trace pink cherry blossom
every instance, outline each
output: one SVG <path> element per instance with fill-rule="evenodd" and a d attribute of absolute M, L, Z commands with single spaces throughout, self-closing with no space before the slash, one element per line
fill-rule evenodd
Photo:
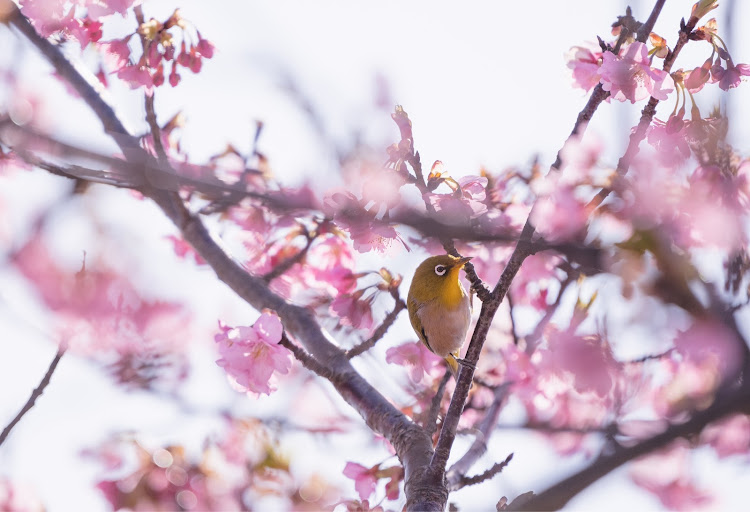
<path fill-rule="evenodd" d="M 279 344 L 283 329 L 278 316 L 268 313 L 263 313 L 252 327 L 231 327 L 219 323 L 220 332 L 215 337 L 221 357 L 217 362 L 220 367 L 224 368 L 231 382 L 237 390 L 257 394 L 264 393 L 268 395 L 275 390 L 272 379 L 275 373 L 287 374 L 291 367 L 291 357 L 289 351 Z"/>
<path fill-rule="evenodd" d="M 610 52 L 604 52 L 602 65 L 599 71 L 604 90 L 609 91 L 613 99 L 620 101 L 629 100 L 634 103 L 652 96 L 660 100 L 666 100 L 669 93 L 674 90 L 674 81 L 668 73 L 651 67 L 647 46 L 643 43 L 635 42 L 628 46 L 622 56 L 617 56 Z"/>
<path fill-rule="evenodd" d="M 708 363 L 715 367 L 719 374 L 731 379 L 735 375 L 741 363 L 741 342 L 730 329 L 720 322 L 711 320 L 697 320 L 687 329 L 678 333 L 674 341 L 675 349 L 689 362 L 700 365 Z"/>
<path fill-rule="evenodd" d="M 425 198 L 436 210 L 436 218 L 442 222 L 454 225 L 467 225 L 471 219 L 477 218 L 487 212 L 486 197 L 487 178 L 478 176 L 466 176 L 457 180 L 458 190 L 449 194 L 442 194 L 426 193 Z"/>
<path fill-rule="evenodd" d="M 353 291 L 357 280 L 354 274 L 354 255 L 350 247 L 340 235 L 330 234 L 324 236 L 322 241 L 315 243 L 309 251 L 307 261 L 316 280 L 335 289 L 339 293 L 349 293 Z"/>
<path fill-rule="evenodd" d="M 701 90 L 711 77 L 710 71 L 712 66 L 713 60 L 709 57 L 702 66 L 693 69 L 684 80 L 684 84 L 691 93 L 695 93 Z"/>
<path fill-rule="evenodd" d="M 131 51 L 128 42 L 132 36 L 132 34 L 124 38 L 107 41 L 101 41 L 97 44 L 103 51 L 108 63 L 112 68 L 119 69 L 123 67 L 129 63 L 131 55 Z"/>
<path fill-rule="evenodd" d="M 50 255 L 41 239 L 35 237 L 18 251 L 14 263 L 19 270 L 36 288 L 47 307 L 54 312 L 58 336 L 72 350 L 106 364 L 109 371 L 119 384 L 151 389 L 156 383 L 179 383 L 186 375 L 187 363 L 184 350 L 184 340 L 190 326 L 183 308 L 176 304 L 142 299 L 140 294 L 126 278 L 109 270 L 99 269 L 93 264 L 76 272 L 61 268 Z M 152 363 L 156 360 L 161 361 L 158 367 Z"/>
<path fill-rule="evenodd" d="M 545 366 L 548 371 L 554 372 L 571 379 L 574 387 L 578 392 L 583 393 L 590 391 L 601 397 L 607 395 L 612 391 L 619 372 L 619 365 L 614 359 L 610 348 L 606 342 L 594 336 L 582 336 L 576 335 L 569 329 L 562 331 L 552 328 L 546 335 L 549 347 L 549 357 Z"/>
<path fill-rule="evenodd" d="M 666 123 L 658 119 L 654 120 L 648 129 L 647 136 L 648 143 L 657 150 L 656 155 L 659 160 L 666 165 L 676 165 L 680 164 L 690 157 L 690 149 L 685 132 L 681 123 L 671 122 L 676 116 L 671 116 L 669 121 Z"/>
<path fill-rule="evenodd" d="M 5 477 L 0 477 L 0 510 L 11 512 L 42 512 L 46 509 L 43 504 L 28 486 L 16 483 Z"/>
<path fill-rule="evenodd" d="M 552 242 L 568 240 L 580 233 L 587 223 L 588 216 L 583 199 L 576 196 L 576 188 L 562 183 L 559 173 L 546 176 L 547 184 L 539 190 L 540 194 L 532 210 L 530 220 L 537 230 L 548 240 Z"/>
<path fill-rule="evenodd" d="M 699 507 L 707 505 L 713 501 L 713 497 L 709 492 L 698 487 L 691 477 L 689 470 L 689 460 L 690 452 L 686 441 L 675 441 L 670 447 L 637 460 L 631 465 L 630 476 L 636 484 L 656 495 L 663 505 L 671 510 L 694 510 Z"/>
<path fill-rule="evenodd" d="M 430 375 L 434 369 L 440 365 L 442 359 L 430 351 L 420 342 L 409 342 L 390 348 L 386 351 L 386 363 L 395 364 L 408 367 L 411 381 L 415 383 L 421 382 L 425 375 Z"/>
<path fill-rule="evenodd" d="M 354 480 L 355 484 L 355 489 L 362 500 L 368 499 L 375 491 L 379 479 L 376 475 L 379 465 L 369 468 L 353 462 L 347 462 L 343 472 L 344 475 Z"/>
<path fill-rule="evenodd" d="M 23 14 L 30 19 L 39 33 L 43 37 L 48 37 L 54 33 L 68 28 L 69 24 L 73 21 L 74 9 L 70 8 L 66 9 L 67 3 L 60 0 L 25 0 L 19 3 L 21 4 L 20 9 Z"/>
<path fill-rule="evenodd" d="M 197 33 L 199 41 L 196 47 L 198 52 L 205 58 L 210 59 L 213 57 L 215 49 L 214 45 L 209 41 L 201 36 L 199 30 Z"/>
<path fill-rule="evenodd" d="M 374 323 L 372 313 L 372 301 L 374 297 L 366 299 L 361 299 L 361 293 L 356 292 L 352 294 L 346 293 L 339 294 L 330 305 L 330 310 L 338 316 L 342 325 L 349 325 L 353 327 L 367 330 L 371 329 Z"/>
<path fill-rule="evenodd" d="M 593 49 L 581 46 L 574 46 L 566 53 L 565 58 L 567 62 L 567 67 L 571 69 L 574 85 L 586 91 L 590 90 L 598 84 L 600 80 L 599 73 L 602 57 L 602 52 L 598 49 Z"/>
<path fill-rule="evenodd" d="M 367 253 L 374 251 L 382 254 L 389 253 L 392 249 L 400 244 L 406 246 L 397 231 L 392 225 L 377 221 L 369 223 L 357 222 L 348 223 L 339 221 L 339 225 L 347 229 L 351 237 L 354 249 L 361 253 Z"/>
<path fill-rule="evenodd" d="M 323 210 L 328 215 L 333 216 L 338 227 L 348 232 L 352 240 L 354 249 L 361 253 L 367 253 L 373 251 L 380 253 L 389 253 L 394 246 L 394 242 L 398 242 L 408 249 L 398 233 L 392 224 L 375 218 L 376 212 L 368 211 L 359 199 L 349 192 L 341 192 L 336 190 L 328 193 L 324 201 Z"/>
<path fill-rule="evenodd" d="M 742 80 L 742 76 L 750 76 L 750 65 L 744 64 L 739 64 L 735 65 L 730 59 L 727 63 L 727 67 L 723 68 L 720 64 L 715 64 L 711 69 L 712 80 L 719 83 L 719 87 L 724 90 L 727 91 L 738 86 Z"/>
<path fill-rule="evenodd" d="M 566 141 L 561 151 L 562 167 L 561 171 L 563 178 L 563 182 L 570 185 L 578 185 L 590 182 L 592 178 L 593 173 L 596 169 L 601 155 L 605 148 L 602 139 L 593 134 L 587 134 L 585 137 L 573 136 Z"/>
<path fill-rule="evenodd" d="M 177 64 L 173 63 L 170 74 L 169 75 L 169 82 L 172 87 L 176 87 L 179 84 L 181 77 L 177 72 Z"/>
<path fill-rule="evenodd" d="M 78 40 L 82 50 L 91 43 L 99 41 L 102 36 L 102 23 L 98 21 L 93 21 L 91 18 L 87 17 L 82 19 L 75 19 L 68 27 L 72 37 Z"/>
<path fill-rule="evenodd" d="M 719 420 L 707 426 L 701 433 L 701 441 L 712 446 L 715 450 L 720 459 L 734 455 L 742 455 L 746 460 L 750 455 L 750 417 L 745 414 L 735 414 Z"/>
<path fill-rule="evenodd" d="M 175 253 L 179 258 L 184 259 L 192 258 L 197 265 L 205 265 L 206 263 L 204 259 L 199 255 L 191 245 L 182 238 L 174 235 L 170 235 L 164 238 L 172 242 Z"/>
<path fill-rule="evenodd" d="M 135 65 L 125 65 L 115 72 L 119 78 L 127 83 L 132 89 L 136 89 L 140 87 L 150 88 L 154 85 L 152 77 L 148 70 L 145 66 Z"/>
<path fill-rule="evenodd" d="M 131 7 L 141 4 L 141 0 L 79 0 L 80 3 L 84 5 L 87 10 L 88 16 L 97 21 L 100 17 L 111 15 L 117 13 L 124 16 Z"/>

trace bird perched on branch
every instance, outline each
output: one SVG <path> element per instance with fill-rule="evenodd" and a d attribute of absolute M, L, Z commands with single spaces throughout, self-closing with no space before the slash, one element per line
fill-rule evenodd
<path fill-rule="evenodd" d="M 407 298 L 407 308 L 412 326 L 420 339 L 430 351 L 445 359 L 454 375 L 458 374 L 459 354 L 470 325 L 471 313 L 470 299 L 459 279 L 461 270 L 471 258 L 467 257 L 459 258 L 447 254 L 429 257 L 418 266 L 411 283 Z"/>

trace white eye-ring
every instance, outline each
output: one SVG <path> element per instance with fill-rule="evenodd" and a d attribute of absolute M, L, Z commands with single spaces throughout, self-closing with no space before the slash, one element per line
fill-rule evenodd
<path fill-rule="evenodd" d="M 439 276 L 443 276 L 446 272 L 447 269 L 445 265 L 440 264 L 435 267 L 435 273 Z"/>

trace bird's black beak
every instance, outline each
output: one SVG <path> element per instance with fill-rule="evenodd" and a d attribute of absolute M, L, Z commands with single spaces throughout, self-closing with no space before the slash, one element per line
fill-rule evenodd
<path fill-rule="evenodd" d="M 473 258 L 471 257 L 462 257 L 457 260 L 454 267 L 461 268 L 468 262 Z"/>

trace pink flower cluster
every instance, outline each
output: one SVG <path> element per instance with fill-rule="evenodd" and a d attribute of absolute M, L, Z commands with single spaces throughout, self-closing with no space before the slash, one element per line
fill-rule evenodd
<path fill-rule="evenodd" d="M 627 46 L 617 55 L 611 52 L 596 51 L 585 47 L 575 47 L 567 54 L 568 66 L 572 71 L 575 85 L 588 91 L 600 82 L 605 91 L 609 91 L 613 99 L 620 101 L 628 100 L 634 103 L 652 96 L 663 101 L 674 88 L 674 81 L 668 73 L 652 67 L 646 44 L 636 41 Z"/>
<path fill-rule="evenodd" d="M 279 508 L 279 499 L 291 510 L 319 510 L 334 500 L 337 494 L 335 489 L 317 474 L 307 477 L 300 477 L 290 471 L 290 464 L 275 435 L 259 419 L 230 417 L 224 430 L 206 438 L 201 451 L 192 451 L 181 445 L 149 447 L 128 436 L 112 437 L 96 447 L 86 450 L 83 455 L 98 462 L 102 467 L 104 475 L 96 485 L 113 509 L 152 510 L 262 510 Z M 34 501 L 25 501 L 26 508 L 7 510 L 42 510 L 31 506 Z M 2 504 L 2 480 L 0 480 L 0 504 Z"/>
<path fill-rule="evenodd" d="M 141 24 L 137 31 L 123 38 L 100 43 L 100 47 L 111 57 L 111 63 L 116 68 L 113 72 L 133 88 L 144 87 L 148 88 L 161 86 L 165 83 L 166 65 L 171 65 L 168 80 L 171 86 L 175 87 L 180 81 L 179 67 L 191 70 L 194 74 L 200 72 L 203 59 L 213 58 L 214 48 L 212 43 L 201 36 L 200 32 L 196 31 L 197 42 L 191 42 L 188 48 L 187 43 L 191 38 L 186 29 L 187 25 L 177 9 L 167 20 L 161 22 L 153 18 Z M 137 33 L 142 38 L 144 51 L 135 63 L 131 61 L 131 51 L 128 42 Z M 177 49 L 177 32 L 181 37 L 179 53 Z"/>
<path fill-rule="evenodd" d="M 82 49 L 101 38 L 102 34 L 102 25 L 101 18 L 117 13 L 123 15 L 139 0 L 117 0 L 113 1 L 93 0 L 76 0 L 72 2 L 64 0 L 20 0 L 20 4 L 22 13 L 29 18 L 42 37 L 48 37 L 53 34 L 60 33 L 78 40 Z M 81 17 L 75 15 L 83 9 L 86 14 Z"/>
<path fill-rule="evenodd" d="M 216 363 L 226 371 L 231 384 L 239 391 L 257 394 L 263 393 L 268 395 L 275 390 L 273 379 L 277 373 L 287 374 L 291 367 L 291 356 L 288 350 L 279 344 L 282 336 L 283 328 L 279 319 L 275 314 L 263 313 L 252 327 L 229 327 L 219 322 L 220 331 L 215 337 L 221 357 Z"/>
<path fill-rule="evenodd" d="M 188 338 L 189 325 L 185 310 L 178 304 L 144 299 L 126 278 L 110 270 L 91 269 L 84 266 L 77 272 L 70 272 L 59 266 L 39 237 L 34 237 L 15 254 L 14 265 L 36 289 L 47 308 L 55 314 L 59 339 L 72 350 L 106 364 L 117 381 L 125 385 L 149 388 L 158 382 L 176 384 L 186 376 L 187 364 L 184 353 L 184 340 Z"/>
<path fill-rule="evenodd" d="M 393 501 L 399 498 L 399 485 L 403 477 L 403 468 L 396 466 L 381 469 L 381 464 L 377 464 L 369 468 L 353 462 L 348 462 L 343 470 L 343 474 L 354 481 L 355 485 L 355 489 L 362 501 L 368 500 L 375 493 L 378 482 L 382 479 L 387 479 L 385 487 L 386 499 Z"/>

